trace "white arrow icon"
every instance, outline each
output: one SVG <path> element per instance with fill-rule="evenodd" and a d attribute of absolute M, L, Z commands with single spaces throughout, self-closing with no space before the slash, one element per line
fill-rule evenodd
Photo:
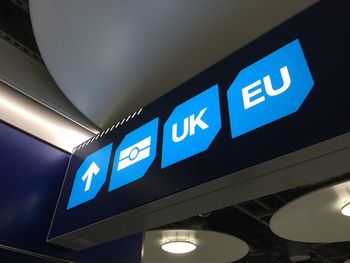
<path fill-rule="evenodd" d="M 100 170 L 100 168 L 95 164 L 97 163 L 93 162 L 92 163 L 89 167 L 85 173 L 82 178 L 82 181 L 86 181 L 86 183 L 84 191 L 88 191 L 90 188 L 93 175 L 97 175 Z"/>

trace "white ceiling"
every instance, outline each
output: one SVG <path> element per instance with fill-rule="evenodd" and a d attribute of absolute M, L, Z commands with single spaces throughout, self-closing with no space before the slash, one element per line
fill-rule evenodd
<path fill-rule="evenodd" d="M 147 1 L 85 0 L 30 0 L 30 12 L 35 35 L 41 54 L 51 74 L 64 94 L 86 116 L 100 127 L 104 128 L 124 117 L 190 78 L 307 7 L 316 2 L 316 0 L 290 0 L 286 1 L 274 0 L 208 0 L 166 1 L 152 0 Z"/>

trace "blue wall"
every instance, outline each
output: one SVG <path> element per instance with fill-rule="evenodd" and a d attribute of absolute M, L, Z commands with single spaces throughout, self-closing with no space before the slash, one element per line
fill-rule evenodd
<path fill-rule="evenodd" d="M 142 234 L 140 234 L 79 252 L 72 251 L 46 243 L 46 237 L 69 159 L 68 154 L 5 124 L 0 121 L 0 244 L 11 246 L 76 262 L 140 262 L 140 258 L 142 243 Z M 0 262 L 52 262 L 30 257 L 0 249 Z"/>

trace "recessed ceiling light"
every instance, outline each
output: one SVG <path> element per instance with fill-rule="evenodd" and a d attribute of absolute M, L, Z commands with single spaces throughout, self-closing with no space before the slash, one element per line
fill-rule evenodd
<path fill-rule="evenodd" d="M 164 251 L 171 253 L 180 254 L 188 253 L 196 249 L 197 246 L 193 243 L 189 241 L 179 241 L 175 240 L 177 241 L 172 241 L 164 243 L 161 247 Z"/>
<path fill-rule="evenodd" d="M 345 216 L 350 216 L 350 203 L 347 204 L 342 208 L 341 213 Z"/>

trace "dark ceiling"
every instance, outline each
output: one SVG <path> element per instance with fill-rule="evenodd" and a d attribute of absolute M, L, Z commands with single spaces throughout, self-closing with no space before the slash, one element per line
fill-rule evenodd
<path fill-rule="evenodd" d="M 0 37 L 36 60 L 42 63 L 43 62 L 36 44 L 31 24 L 29 12 L 29 5 L 28 0 L 2 0 L 0 3 Z"/>
<path fill-rule="evenodd" d="M 269 220 L 273 213 L 285 204 L 294 199 L 306 193 L 326 185 L 349 178 L 349 174 L 335 179 L 331 182 L 323 182 L 316 185 L 310 185 L 267 196 L 237 205 L 212 212 L 210 214 L 198 216 L 181 222 L 174 223 L 163 228 L 185 228 L 208 229 L 232 234 L 243 239 L 248 243 L 250 250 L 248 256 L 238 262 L 250 263 L 255 262 L 263 263 L 266 262 L 276 263 L 281 262 L 289 262 L 286 241 L 278 237 L 272 233 L 269 227 Z M 10 43 L 30 56 L 37 61 L 42 62 L 40 54 L 34 38 L 33 32 L 30 21 L 28 0 L 2 0 L 0 3 L 0 37 Z M 341 263 L 350 258 L 350 242 L 340 242 L 342 243 L 322 244 L 309 244 L 309 251 L 312 259 L 303 262 Z"/>
<path fill-rule="evenodd" d="M 305 194 L 325 186 L 338 182 L 350 179 L 350 174 L 346 174 L 333 179 L 330 181 L 321 182 L 314 185 L 309 185 L 293 189 L 267 196 L 215 211 L 205 215 L 197 216 L 181 222 L 177 222 L 164 227 L 165 229 L 170 228 L 183 228 L 206 229 L 227 233 L 238 237 L 247 242 L 250 248 L 249 254 L 244 258 L 235 262 L 244 263 L 281 263 L 290 262 L 288 253 L 286 240 L 277 236 L 270 230 L 269 221 L 272 215 L 280 208 L 287 203 Z M 350 258 L 350 242 L 341 242 L 337 243 L 322 244 L 318 243 L 307 244 L 311 259 L 304 262 L 337 263 L 342 263 Z"/>

